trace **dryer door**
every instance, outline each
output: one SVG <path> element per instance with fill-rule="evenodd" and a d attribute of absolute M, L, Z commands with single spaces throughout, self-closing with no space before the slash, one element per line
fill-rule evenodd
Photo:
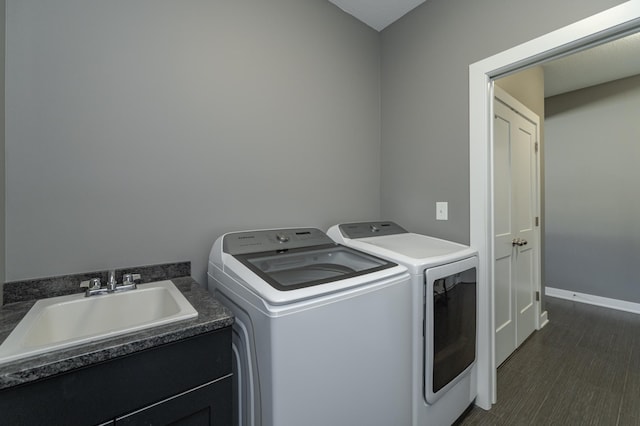
<path fill-rule="evenodd" d="M 424 351 L 425 357 L 424 397 L 428 403 L 433 403 L 438 399 L 472 368 L 476 358 L 477 325 L 477 258 L 473 257 L 464 260 L 425 270 L 425 330 Z"/>

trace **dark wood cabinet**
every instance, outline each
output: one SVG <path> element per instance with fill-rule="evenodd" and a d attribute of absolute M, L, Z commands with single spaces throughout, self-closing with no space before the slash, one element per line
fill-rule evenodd
<path fill-rule="evenodd" d="M 231 326 L 221 329 L 141 351 L 51 377 L 46 379 L 0 391 L 1 424 L 24 425 L 38 424 L 57 425 L 89 425 L 106 424 L 129 425 L 201 425 L 230 426 L 232 422 L 231 391 L 232 356 L 231 351 Z"/>
<path fill-rule="evenodd" d="M 116 419 L 114 425 L 121 426 L 144 425 L 163 425 L 198 426 L 230 424 L 227 412 L 231 404 L 230 393 L 231 377 L 227 377 L 206 384 L 166 399 L 157 403 Z"/>

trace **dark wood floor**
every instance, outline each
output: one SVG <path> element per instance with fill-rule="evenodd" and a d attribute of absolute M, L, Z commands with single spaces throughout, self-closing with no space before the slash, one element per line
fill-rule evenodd
<path fill-rule="evenodd" d="M 550 321 L 547 326 L 533 334 L 498 370 L 498 401 L 489 412 L 474 407 L 462 421 L 461 425 L 640 425 L 640 315 L 634 314 L 548 297 L 545 301 Z"/>

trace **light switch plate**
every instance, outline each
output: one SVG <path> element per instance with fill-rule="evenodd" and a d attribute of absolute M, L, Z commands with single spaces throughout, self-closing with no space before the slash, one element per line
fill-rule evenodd
<path fill-rule="evenodd" d="M 448 220 L 448 202 L 436 202 L 436 220 Z"/>

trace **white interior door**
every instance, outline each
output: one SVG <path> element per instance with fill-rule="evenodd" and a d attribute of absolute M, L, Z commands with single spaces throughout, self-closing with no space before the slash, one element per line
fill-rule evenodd
<path fill-rule="evenodd" d="M 538 209 L 538 193 L 537 140 L 539 119 L 529 110 L 523 110 L 523 106 L 496 87 L 496 98 L 494 102 L 494 235 L 495 320 L 496 366 L 501 364 L 535 329 L 538 306 L 535 295 L 539 287 L 539 246 L 536 220 Z"/>

